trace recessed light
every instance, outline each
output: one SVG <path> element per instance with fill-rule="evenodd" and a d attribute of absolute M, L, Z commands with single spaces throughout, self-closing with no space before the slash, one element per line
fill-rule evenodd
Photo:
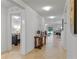
<path fill-rule="evenodd" d="M 61 28 L 62 30 L 62 25 Z"/>
<path fill-rule="evenodd" d="M 42 8 L 43 10 L 48 11 L 53 7 L 50 6 L 46 6 Z"/>
<path fill-rule="evenodd" d="M 16 29 L 20 29 L 20 25 L 14 25 L 12 26 Z"/>
<path fill-rule="evenodd" d="M 13 16 L 13 18 L 17 19 L 21 18 L 18 16 Z"/>
<path fill-rule="evenodd" d="M 45 24 L 46 27 L 48 24 Z"/>
<path fill-rule="evenodd" d="M 13 25 L 13 26 L 16 30 L 17 26 L 17 25 Z"/>
<path fill-rule="evenodd" d="M 50 16 L 47 18 L 53 19 L 57 16 Z"/>

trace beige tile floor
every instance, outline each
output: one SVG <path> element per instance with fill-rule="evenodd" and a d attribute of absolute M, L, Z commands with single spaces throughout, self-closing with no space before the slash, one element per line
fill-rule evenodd
<path fill-rule="evenodd" d="M 31 51 L 31 52 L 26 55 L 22 56 L 24 55 L 21 55 L 18 49 L 19 48 L 14 47 L 16 48 L 11 51 L 6 53 L 5 53 L 1 55 L 1 59 L 66 59 L 66 50 L 62 48 L 61 40 L 57 39 L 54 35 L 55 39 L 54 37 L 52 41 L 52 37 L 48 38 L 48 42 L 47 42 L 46 46 L 45 46 L 41 49 L 35 49 Z"/>

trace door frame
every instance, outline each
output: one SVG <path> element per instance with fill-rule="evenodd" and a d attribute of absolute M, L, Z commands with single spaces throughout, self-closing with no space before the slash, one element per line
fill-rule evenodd
<path fill-rule="evenodd" d="M 12 23 L 11 14 L 18 14 L 19 13 L 21 17 L 21 30 L 20 39 L 21 37 L 20 44 L 20 50 L 22 50 L 23 50 L 22 45 L 25 44 L 21 41 L 23 40 L 22 37 L 22 27 L 23 29 L 22 25 L 23 27 L 22 23 L 23 19 L 24 9 L 20 9 L 19 11 L 17 10 L 16 9 L 15 8 L 17 7 L 13 7 L 9 9 L 8 16 L 8 24 L 7 22 L 8 30 L 8 39 L 7 37 L 8 41 L 8 51 L 12 50 L 12 34 L 11 36 L 12 32 Z M 14 9 L 16 10 L 12 11 L 14 10 L 12 9 Z M 22 51 L 20 51 L 20 52 L 21 52 Z M 23 54 L 23 53 L 22 52 L 22 54 Z"/>

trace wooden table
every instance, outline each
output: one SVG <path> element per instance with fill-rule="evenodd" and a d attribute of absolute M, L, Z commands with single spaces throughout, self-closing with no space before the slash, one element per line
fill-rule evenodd
<path fill-rule="evenodd" d="M 45 46 L 46 42 L 46 36 L 34 36 L 35 42 L 35 48 L 40 48 L 41 49 L 44 44 Z"/>
<path fill-rule="evenodd" d="M 35 42 L 35 48 L 37 48 L 41 49 L 42 45 L 42 37 L 36 36 L 34 36 Z"/>

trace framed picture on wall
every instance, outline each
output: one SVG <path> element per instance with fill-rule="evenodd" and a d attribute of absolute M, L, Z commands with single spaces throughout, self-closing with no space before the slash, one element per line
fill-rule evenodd
<path fill-rule="evenodd" d="M 70 22 L 71 32 L 75 34 L 77 34 L 77 0 L 70 0 Z"/>
<path fill-rule="evenodd" d="M 77 34 L 77 0 L 74 0 L 74 34 Z"/>

